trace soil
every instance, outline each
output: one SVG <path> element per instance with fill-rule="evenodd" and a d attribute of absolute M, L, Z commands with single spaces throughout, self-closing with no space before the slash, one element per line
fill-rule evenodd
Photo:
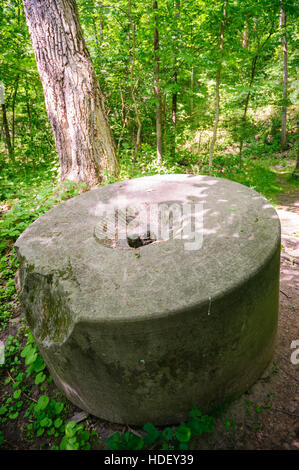
<path fill-rule="evenodd" d="M 276 353 L 263 375 L 249 391 L 222 409 L 216 423 L 215 432 L 208 438 L 201 437 L 192 444 L 192 448 L 203 449 L 253 449 L 276 450 L 299 450 L 299 364 L 291 363 L 291 355 L 296 350 L 291 348 L 292 341 L 299 341 L 299 192 L 283 193 L 278 200 L 277 210 L 282 224 L 282 246 L 280 296 L 280 307 Z M 92 416 L 88 416 L 71 404 L 68 414 L 70 419 L 87 424 L 92 429 L 96 431 L 102 443 L 114 432 L 128 430 L 138 435 L 142 435 L 142 430 L 105 422 Z M 40 438 L 28 443 L 21 432 L 22 427 L 28 422 L 20 415 L 18 421 L 8 423 L 4 432 L 8 449 L 38 449 L 47 442 Z M 22 315 L 12 319 L 5 335 L 14 333 Z M 51 384 L 51 396 L 57 393 L 55 386 Z"/>

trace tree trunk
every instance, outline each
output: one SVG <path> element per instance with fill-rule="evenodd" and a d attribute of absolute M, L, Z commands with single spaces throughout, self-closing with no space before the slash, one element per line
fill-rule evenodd
<path fill-rule="evenodd" d="M 224 1 L 223 6 L 223 15 L 221 23 L 220 38 L 220 58 L 217 71 L 216 80 L 216 95 L 215 114 L 215 118 L 213 130 L 213 134 L 210 146 L 209 159 L 209 168 L 212 167 L 214 148 L 216 140 L 220 111 L 220 83 L 222 66 L 223 50 L 223 45 L 225 25 L 226 15 L 226 1 Z"/>
<path fill-rule="evenodd" d="M 9 157 L 13 160 L 14 160 L 14 156 L 9 129 L 8 124 L 7 116 L 6 111 L 6 106 L 4 102 L 1 106 L 2 106 L 3 129 L 4 131 L 4 139 L 6 147 Z"/>
<path fill-rule="evenodd" d="M 156 12 L 158 9 L 158 4 L 155 0 L 152 5 L 154 12 L 154 23 L 155 21 L 154 30 L 154 61 L 155 65 L 154 72 L 154 91 L 157 102 L 156 107 L 156 131 L 157 153 L 157 160 L 160 164 L 162 160 L 163 150 L 162 123 L 162 101 L 161 97 L 160 76 L 160 70 L 159 47 L 159 39 L 158 24 Z"/>
<path fill-rule="evenodd" d="M 132 49 L 131 72 L 131 94 L 135 113 L 135 117 L 137 125 L 137 132 L 135 146 L 133 154 L 133 158 L 134 164 L 140 148 L 141 142 L 141 137 L 142 125 L 139 114 L 135 92 L 134 80 L 135 64 L 135 51 L 136 33 L 135 24 L 132 17 L 131 10 L 131 0 L 128 0 L 128 10 L 129 14 L 130 26 L 132 34 Z"/>
<path fill-rule="evenodd" d="M 281 13 L 281 27 L 283 31 L 282 45 L 283 49 L 283 101 L 282 105 L 281 126 L 282 130 L 281 139 L 281 151 L 285 150 L 287 141 L 286 123 L 287 119 L 287 88 L 288 84 L 287 61 L 287 49 L 286 26 L 286 12 L 282 8 Z"/>
<path fill-rule="evenodd" d="M 95 185 L 107 178 L 108 174 L 117 175 L 118 171 L 118 164 L 113 139 L 104 108 L 102 93 L 82 34 L 75 0 L 23 0 L 25 11 L 38 68 L 43 87 L 49 120 L 52 126 L 57 150 L 59 155 L 61 168 L 61 180 L 67 179 L 85 182 L 90 185 Z"/>
<path fill-rule="evenodd" d="M 191 118 L 193 116 L 194 102 L 193 96 L 194 84 L 194 67 L 192 66 L 191 68 L 190 83 L 191 94 L 190 99 L 190 114 Z"/>
<path fill-rule="evenodd" d="M 122 143 L 124 132 L 127 124 L 129 120 L 129 112 L 130 111 L 126 112 L 126 107 L 123 95 L 122 87 L 120 86 L 121 107 L 122 124 L 122 128 L 119 137 L 117 147 L 117 155 L 119 155 L 121 143 Z"/>
<path fill-rule="evenodd" d="M 247 48 L 248 43 L 249 31 L 248 24 L 249 23 L 245 22 L 243 36 L 242 46 L 243 48 Z"/>
<path fill-rule="evenodd" d="M 250 97 L 251 93 L 251 88 L 254 80 L 256 68 L 257 61 L 258 59 L 258 55 L 254 56 L 252 60 L 251 71 L 249 86 L 249 90 L 246 97 L 245 101 L 244 110 L 242 118 L 242 129 L 244 135 L 246 123 L 246 119 L 249 102 Z M 239 159 L 239 166 L 241 169 L 242 165 L 242 152 L 244 140 L 244 136 L 242 135 L 240 140 Z"/>
<path fill-rule="evenodd" d="M 171 149 L 171 153 L 174 157 L 176 150 L 176 133 L 177 111 L 177 95 L 178 97 L 177 88 L 178 79 L 177 60 L 176 50 L 177 44 L 176 45 L 177 37 L 177 24 L 175 24 L 174 41 L 174 48 L 173 71 L 173 82 L 175 89 L 172 94 L 172 136 Z M 180 0 L 174 0 L 175 14 L 175 18 L 177 19 L 179 14 L 180 4 Z"/>
<path fill-rule="evenodd" d="M 299 179 L 299 148 L 297 152 L 297 157 L 296 166 L 293 172 L 293 177 Z"/>
<path fill-rule="evenodd" d="M 16 80 L 14 88 L 12 103 L 12 145 L 14 151 L 15 143 L 15 108 L 17 95 L 19 83 L 19 73 L 16 78 Z"/>
<path fill-rule="evenodd" d="M 29 128 L 30 138 L 32 142 L 32 113 L 30 103 L 30 98 L 28 92 L 28 83 L 26 78 L 25 80 L 25 91 L 26 107 L 28 118 Z"/>

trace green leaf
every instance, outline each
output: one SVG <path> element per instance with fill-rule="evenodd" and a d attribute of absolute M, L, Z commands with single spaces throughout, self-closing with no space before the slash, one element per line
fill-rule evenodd
<path fill-rule="evenodd" d="M 106 444 L 109 450 L 119 450 L 121 447 L 120 441 L 121 437 L 120 433 L 118 432 L 117 432 L 112 435 L 106 440 Z"/>
<path fill-rule="evenodd" d="M 21 389 L 17 389 L 14 393 L 13 395 L 14 399 L 19 399 L 19 398 L 21 394 Z"/>
<path fill-rule="evenodd" d="M 184 425 L 181 425 L 180 427 L 176 429 L 175 433 L 177 440 L 184 443 L 189 442 L 189 441 L 191 437 L 191 432 L 190 428 Z"/>
<path fill-rule="evenodd" d="M 168 427 L 163 430 L 162 435 L 163 440 L 164 440 L 168 441 L 172 439 L 173 434 L 173 430 L 172 429 Z"/>
<path fill-rule="evenodd" d="M 37 353 L 33 350 L 26 356 L 25 363 L 26 365 L 30 365 L 31 364 L 35 361 L 37 357 Z"/>
<path fill-rule="evenodd" d="M 40 422 L 40 426 L 43 427 L 50 427 L 52 424 L 52 420 L 50 418 L 47 417 L 43 418 Z"/>
<path fill-rule="evenodd" d="M 79 438 L 82 441 L 87 441 L 90 437 L 90 433 L 88 431 L 84 431 L 80 433 Z"/>
<path fill-rule="evenodd" d="M 143 428 L 147 433 L 147 436 L 145 436 L 144 441 L 144 443 L 148 445 L 152 444 L 157 441 L 160 437 L 161 434 L 155 426 L 151 423 L 146 423 Z"/>
<path fill-rule="evenodd" d="M 69 438 L 73 437 L 76 433 L 76 423 L 74 421 L 70 421 L 66 424 L 65 433 L 66 437 Z"/>
<path fill-rule="evenodd" d="M 190 427 L 192 434 L 197 435 L 202 435 L 204 431 L 204 428 L 201 421 L 197 418 L 193 418 L 188 421 L 188 426 Z"/>
<path fill-rule="evenodd" d="M 55 429 L 56 428 L 62 427 L 61 426 L 63 423 L 62 419 L 58 417 L 54 422 Z"/>
<path fill-rule="evenodd" d="M 193 408 L 189 413 L 189 416 L 192 418 L 196 418 L 201 416 L 202 415 L 201 410 L 200 412 L 197 408 Z"/>
<path fill-rule="evenodd" d="M 36 359 L 34 363 L 31 366 L 32 370 L 36 372 L 40 372 L 45 369 L 46 365 L 43 360 L 40 354 L 38 354 Z"/>
<path fill-rule="evenodd" d="M 136 435 L 132 434 L 131 433 L 127 443 L 127 449 L 130 450 L 141 450 L 143 447 L 144 443 L 143 439 Z"/>
<path fill-rule="evenodd" d="M 26 358 L 28 354 L 32 352 L 33 348 L 31 344 L 30 344 L 26 346 L 25 347 L 22 351 L 21 353 L 21 357 L 25 358 L 25 356 Z"/>
<path fill-rule="evenodd" d="M 39 372 L 36 377 L 35 380 L 35 384 L 38 385 L 42 383 L 46 379 L 46 375 L 42 372 Z"/>
<path fill-rule="evenodd" d="M 55 402 L 55 404 L 54 411 L 56 415 L 59 415 L 62 411 L 64 407 L 64 403 L 62 402 Z"/>
<path fill-rule="evenodd" d="M 35 411 L 38 411 L 36 412 L 43 410 L 47 407 L 49 402 L 49 398 L 48 395 L 42 395 L 39 399 L 35 407 Z"/>
<path fill-rule="evenodd" d="M 230 429 L 231 425 L 230 420 L 228 419 L 226 419 L 225 424 L 225 429 L 228 430 Z"/>

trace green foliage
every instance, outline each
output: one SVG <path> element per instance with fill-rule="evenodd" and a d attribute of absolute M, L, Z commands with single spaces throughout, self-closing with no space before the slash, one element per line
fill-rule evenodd
<path fill-rule="evenodd" d="M 118 432 L 113 434 L 107 439 L 106 444 L 109 450 L 136 450 L 145 449 L 182 450 L 188 450 L 190 447 L 190 440 L 196 436 L 200 436 L 213 433 L 215 425 L 215 420 L 212 416 L 204 415 L 197 409 L 195 407 L 189 414 L 189 420 L 185 423 L 181 423 L 180 427 L 174 428 L 167 427 L 160 431 L 156 426 L 151 423 L 146 423 L 143 428 L 145 433 L 142 437 L 131 432 L 127 431 L 122 435 Z"/>
<path fill-rule="evenodd" d="M 45 364 L 39 352 L 32 333 L 21 323 L 16 335 L 8 335 L 5 341 L 5 359 L 4 364 L 0 365 L 0 375 L 6 376 L 4 383 L 5 390 L 0 408 L 0 424 L 17 421 L 21 413 L 28 422 L 24 431 L 27 439 L 48 439 L 54 441 L 53 448 L 79 448 L 86 449 L 90 448 L 90 438 L 94 435 L 86 431 L 82 426 L 74 428 L 74 436 L 69 436 L 70 430 L 65 423 L 67 405 L 64 398 L 60 400 L 51 397 L 47 392 L 47 388 L 52 379 L 48 374 Z M 1 222 L 2 250 L 2 256 L 0 260 L 2 288 L 0 293 L 2 301 L 0 312 L 1 327 L 5 330 L 10 319 L 10 312 L 16 308 L 17 301 L 15 291 L 14 278 L 18 265 L 15 253 L 11 252 L 11 244 L 31 222 L 54 205 L 78 194 L 85 189 L 85 185 L 80 185 L 69 182 L 58 185 L 46 179 L 48 172 L 44 173 L 45 180 L 41 182 L 40 177 L 33 178 L 32 183 L 27 180 L 27 184 L 21 181 L 23 190 L 22 198 L 16 198 L 17 193 L 14 185 L 9 185 L 5 192 L 6 202 L 11 208 L 4 215 Z M 39 396 L 37 400 L 32 396 L 35 387 L 39 389 Z M 0 446 L 4 442 L 0 434 Z M 16 181 L 20 182 L 17 175 Z"/>
<path fill-rule="evenodd" d="M 91 446 L 89 440 L 94 436 L 94 432 L 91 433 L 85 430 L 82 424 L 77 424 L 73 421 L 69 421 L 65 427 L 65 432 L 63 437 L 60 443 L 59 450 L 90 450 Z M 56 447 L 52 447 L 52 449 L 56 449 Z"/>

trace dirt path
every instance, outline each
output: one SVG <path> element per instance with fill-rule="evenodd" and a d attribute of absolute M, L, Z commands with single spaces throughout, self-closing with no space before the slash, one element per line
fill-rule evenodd
<path fill-rule="evenodd" d="M 299 193 L 294 193 L 281 195 L 277 209 L 281 221 L 282 233 L 282 246 L 280 292 L 280 306 L 277 343 L 276 352 L 273 360 L 258 382 L 253 386 L 249 393 L 244 395 L 230 406 L 221 422 L 217 422 L 216 433 L 207 440 L 198 442 L 199 448 L 218 449 L 280 449 L 299 450 L 299 365 L 291 363 L 291 355 L 294 350 L 291 346 L 292 341 L 299 340 Z"/>

